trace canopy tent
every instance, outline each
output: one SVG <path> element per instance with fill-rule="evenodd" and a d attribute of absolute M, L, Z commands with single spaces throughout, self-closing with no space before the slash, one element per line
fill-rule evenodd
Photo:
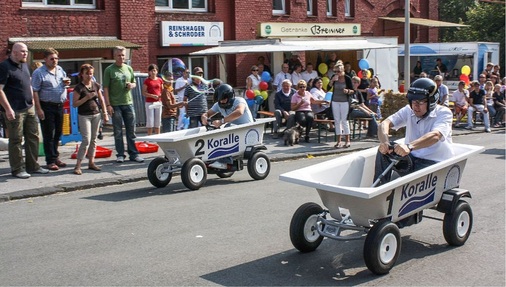
<path fill-rule="evenodd" d="M 460 24 L 449 22 L 439 21 L 430 19 L 420 18 L 411 18 L 410 16 L 409 23 L 411 24 L 424 26 L 431 27 L 445 28 L 448 27 L 466 27 L 469 25 Z M 404 23 L 406 19 L 404 18 L 406 17 L 379 17 L 379 19 L 397 22 Z"/>
<path fill-rule="evenodd" d="M 9 43 L 13 44 L 17 42 L 21 42 L 25 43 L 30 51 L 39 52 L 51 47 L 59 51 L 64 50 L 75 50 L 98 49 L 111 49 L 117 46 L 122 46 L 134 49 L 141 48 L 142 46 L 137 44 L 117 39 L 116 37 L 107 37 L 91 36 L 89 37 L 29 37 L 9 38 Z"/>
<path fill-rule="evenodd" d="M 353 37 L 355 38 L 294 38 L 268 39 L 244 41 L 224 41 L 218 46 L 191 53 L 191 55 L 207 55 L 230 54 L 250 53 L 269 52 L 284 52 L 307 51 L 326 51 L 349 50 L 377 49 L 388 48 L 397 48 L 397 45 L 392 45 L 374 42 L 369 39 Z"/>

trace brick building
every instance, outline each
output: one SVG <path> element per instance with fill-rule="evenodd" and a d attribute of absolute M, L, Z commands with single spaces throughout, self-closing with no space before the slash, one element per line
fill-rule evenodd
<path fill-rule="evenodd" d="M 404 17 L 404 0 L 274 0 L 231 1 L 227 0 L 89 0 L 2 0 L 0 19 L 0 55 L 5 55 L 16 40 L 26 42 L 31 52 L 30 56 L 33 61 L 42 59 L 41 51 L 47 47 L 55 47 L 60 53 L 60 63 L 69 73 L 76 72 L 81 63 L 90 62 L 98 69 L 97 77 L 112 61 L 111 48 L 117 45 L 123 45 L 130 49 L 131 64 L 136 71 L 146 72 L 150 62 L 162 65 L 170 58 L 181 58 L 189 67 L 202 66 L 208 78 L 217 77 L 219 62 L 217 56 L 191 56 L 190 53 L 217 45 L 217 41 L 260 39 L 259 25 L 266 22 L 319 23 L 361 24 L 361 36 L 396 36 L 403 43 L 403 24 L 378 18 L 383 16 Z M 249 73 L 249 68 L 261 54 L 270 60 L 269 53 L 228 55 L 224 58 L 227 64 L 227 81 L 233 85 L 244 85 L 244 80 Z M 438 20 L 438 0 L 412 0 L 410 10 L 412 17 Z M 437 30 L 421 26 L 411 25 L 411 42 L 433 42 L 437 40 Z M 183 41 L 162 33 L 162 28 L 167 29 L 175 26 L 198 29 L 191 32 L 179 32 Z M 356 60 L 355 54 L 343 51 L 339 56 L 344 59 Z M 209 34 L 198 33 L 199 27 L 209 28 L 208 23 L 212 23 Z M 197 43 L 184 39 L 186 35 L 191 37 L 197 35 Z"/>

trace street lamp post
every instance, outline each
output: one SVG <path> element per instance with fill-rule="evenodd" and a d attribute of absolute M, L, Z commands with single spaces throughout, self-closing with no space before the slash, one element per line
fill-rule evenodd
<path fill-rule="evenodd" d="M 404 88 L 406 92 L 409 88 L 410 84 L 410 0 L 405 0 L 405 16 L 404 39 Z"/>

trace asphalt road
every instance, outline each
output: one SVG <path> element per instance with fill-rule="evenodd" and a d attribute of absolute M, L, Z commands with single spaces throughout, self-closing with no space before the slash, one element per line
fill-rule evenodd
<path fill-rule="evenodd" d="M 336 285 L 441 286 L 505 286 L 505 138 L 502 132 L 458 137 L 456 142 L 484 145 L 486 150 L 468 161 L 460 187 L 471 190 L 474 225 L 470 238 L 464 246 L 456 248 L 448 246 L 443 238 L 441 222 L 424 219 L 420 224 L 401 229 L 403 244 L 400 257 L 392 271 L 384 276 L 374 276 L 366 267 L 362 259 L 363 240 L 342 242 L 326 239 L 315 252 L 302 254 L 293 248 L 288 235 L 289 224 L 294 211 L 302 204 L 310 201 L 321 203 L 315 190 L 279 181 L 278 174 L 329 159 L 317 158 L 273 163 L 270 176 L 264 181 L 253 181 L 245 170 L 228 179 L 218 179 L 215 175 L 210 177 L 205 187 L 197 191 L 188 191 L 176 176 L 167 188 L 156 189 L 147 182 L 140 182 L 21 200 L 0 203 L 0 285 L 119 285 L 123 286 L 144 285 L 201 286 L 205 285 L 244 286 L 332 286 Z M 442 217 L 438 212 L 430 211 L 431 215 Z"/>

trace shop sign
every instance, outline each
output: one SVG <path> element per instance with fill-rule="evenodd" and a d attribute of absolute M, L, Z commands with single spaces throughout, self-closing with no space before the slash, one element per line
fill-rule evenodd
<path fill-rule="evenodd" d="M 272 23 L 261 23 L 259 31 L 261 37 L 293 37 L 322 36 L 357 36 L 361 34 L 361 24 L 345 23 L 284 23 L 280 22 L 278 23 L 274 22 Z"/>
<path fill-rule="evenodd" d="M 170 46 L 214 46 L 218 45 L 218 42 L 224 40 L 223 31 L 223 22 L 197 22 L 175 21 L 162 21 L 160 26 L 161 28 L 161 46 L 165 47 Z"/>

